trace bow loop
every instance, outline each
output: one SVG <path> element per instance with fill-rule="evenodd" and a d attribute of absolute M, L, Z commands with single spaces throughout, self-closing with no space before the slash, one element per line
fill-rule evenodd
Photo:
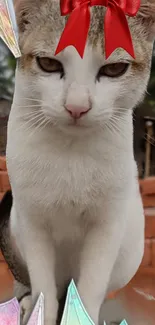
<path fill-rule="evenodd" d="M 63 16 L 68 14 L 72 12 L 72 11 L 80 6 L 83 6 L 85 4 L 89 4 L 90 2 L 90 0 L 60 0 L 60 7 L 61 15 Z"/>
<path fill-rule="evenodd" d="M 72 1 L 70 0 L 60 0 L 60 7 L 61 15 L 63 16 L 67 15 L 72 12 Z"/>
<path fill-rule="evenodd" d="M 122 9 L 125 4 L 124 10 L 125 14 L 131 17 L 137 16 L 136 15 L 137 13 L 140 8 L 140 0 L 120 0 L 120 6 Z"/>
<path fill-rule="evenodd" d="M 61 14 L 62 16 L 70 14 L 70 15 L 65 28 L 62 34 L 58 45 L 55 54 L 57 54 L 68 46 L 71 45 L 75 47 L 81 57 L 83 57 L 84 51 L 89 29 L 90 23 L 90 7 L 97 6 L 103 6 L 107 8 L 105 16 L 104 26 L 105 36 L 105 54 L 107 59 L 116 48 L 122 48 L 128 52 L 134 58 L 134 51 L 131 36 L 126 17 L 125 14 L 132 17 L 136 15 L 140 7 L 140 0 L 61 0 L 60 2 Z"/>

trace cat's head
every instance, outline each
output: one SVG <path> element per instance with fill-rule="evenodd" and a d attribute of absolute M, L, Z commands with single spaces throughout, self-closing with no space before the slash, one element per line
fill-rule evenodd
<path fill-rule="evenodd" d="M 133 108 L 142 100 L 145 93 L 150 73 L 153 41 L 155 34 L 155 5 L 149 0 L 142 1 L 141 8 L 138 14 L 135 18 L 128 18 L 131 33 L 134 46 L 136 59 L 131 58 L 124 50 L 118 49 L 107 60 L 105 59 L 103 25 L 105 9 L 101 7 L 92 8 L 91 25 L 83 60 L 72 46 L 67 48 L 56 56 L 54 54 L 61 34 L 64 28 L 66 22 L 65 18 L 60 16 L 59 0 L 16 0 L 15 3 L 17 20 L 19 29 L 19 40 L 22 56 L 19 60 L 17 78 L 22 98 L 33 98 L 31 103 L 28 99 L 28 104 L 32 104 L 32 110 L 39 110 L 49 119 L 54 126 L 75 134 L 82 130 L 97 128 L 102 128 L 111 121 L 116 121 L 121 118 L 125 111 Z"/>

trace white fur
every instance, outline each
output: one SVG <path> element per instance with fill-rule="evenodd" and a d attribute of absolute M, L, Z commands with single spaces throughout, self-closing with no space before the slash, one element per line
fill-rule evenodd
<path fill-rule="evenodd" d="M 45 296 L 45 325 L 55 325 L 58 305 L 57 298 L 61 296 L 65 287 L 72 278 L 76 280 L 78 289 L 85 306 L 93 321 L 97 324 L 101 304 L 108 292 L 119 288 L 127 284 L 136 272 L 143 256 L 144 228 L 144 218 L 137 178 L 137 170 L 133 155 L 132 109 L 141 99 L 145 91 L 148 79 L 148 74 L 136 86 L 136 93 L 134 79 L 130 79 L 130 67 L 125 75 L 116 80 L 104 77 L 98 82 L 96 76 L 100 66 L 104 64 L 102 57 L 95 52 L 87 48 L 84 59 L 80 59 L 77 53 L 69 47 L 59 58 L 63 64 L 66 74 L 63 80 L 56 74 L 48 77 L 42 73 L 36 76 L 17 69 L 15 94 L 9 121 L 8 130 L 7 160 L 14 201 L 14 206 L 11 216 L 11 230 L 16 239 L 17 246 L 29 270 L 32 286 L 32 295 L 35 300 L 41 291 Z M 71 118 L 64 108 L 65 103 L 86 106 L 91 100 L 92 110 L 80 119 L 79 124 L 74 125 Z M 34 63 L 34 72 L 38 69 Z M 32 115 L 42 112 L 40 116 Z"/>

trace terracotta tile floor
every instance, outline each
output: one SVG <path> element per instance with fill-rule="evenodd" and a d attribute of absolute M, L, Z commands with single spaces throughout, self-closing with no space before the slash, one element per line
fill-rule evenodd
<path fill-rule="evenodd" d="M 119 324 L 121 320 L 126 319 L 129 325 L 155 325 L 155 272 L 143 274 L 139 272 L 134 278 L 129 285 L 122 290 L 116 294 L 115 298 L 108 300 L 105 304 L 101 311 L 101 321 L 102 325 L 104 319 L 107 323 L 107 325 L 112 325 Z M 0 265 L 0 302 L 8 300 L 12 297 L 12 277 L 6 265 L 1 258 Z"/>
<path fill-rule="evenodd" d="M 126 319 L 129 325 L 155 325 L 155 273 L 151 275 L 146 273 L 147 274 L 143 274 L 138 273 L 134 278 L 129 285 L 119 292 L 114 299 L 107 301 L 102 309 L 101 315 L 102 323 L 103 325 L 103 318 L 107 323 L 107 325 L 119 324 L 121 320 Z"/>

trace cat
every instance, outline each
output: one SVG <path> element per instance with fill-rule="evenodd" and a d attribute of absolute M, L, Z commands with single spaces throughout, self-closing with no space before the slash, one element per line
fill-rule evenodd
<path fill-rule="evenodd" d="M 98 324 L 100 308 L 108 293 L 123 287 L 129 282 L 136 272 L 141 262 L 144 249 L 144 214 L 139 189 L 137 168 L 133 153 L 133 127 L 132 116 L 133 110 L 144 98 L 150 74 L 155 22 L 155 6 L 151 0 L 143 1 L 136 17 L 128 19 L 135 51 L 135 60 L 123 50 L 118 48 L 106 61 L 103 38 L 103 24 L 106 8 L 96 7 L 91 9 L 91 25 L 83 60 L 72 46 L 54 57 L 55 50 L 67 19 L 60 16 L 59 1 L 51 0 L 19 0 L 14 3 L 19 31 L 19 43 L 22 55 L 17 63 L 14 98 L 8 124 L 7 153 L 7 164 L 13 198 L 9 227 L 12 240 L 12 249 L 30 277 L 32 293 L 22 300 L 24 311 L 23 322 L 27 321 L 31 309 L 41 291 L 45 298 L 45 325 L 55 325 L 57 320 L 58 302 L 70 280 L 74 279 L 85 308 L 95 324 Z"/>

